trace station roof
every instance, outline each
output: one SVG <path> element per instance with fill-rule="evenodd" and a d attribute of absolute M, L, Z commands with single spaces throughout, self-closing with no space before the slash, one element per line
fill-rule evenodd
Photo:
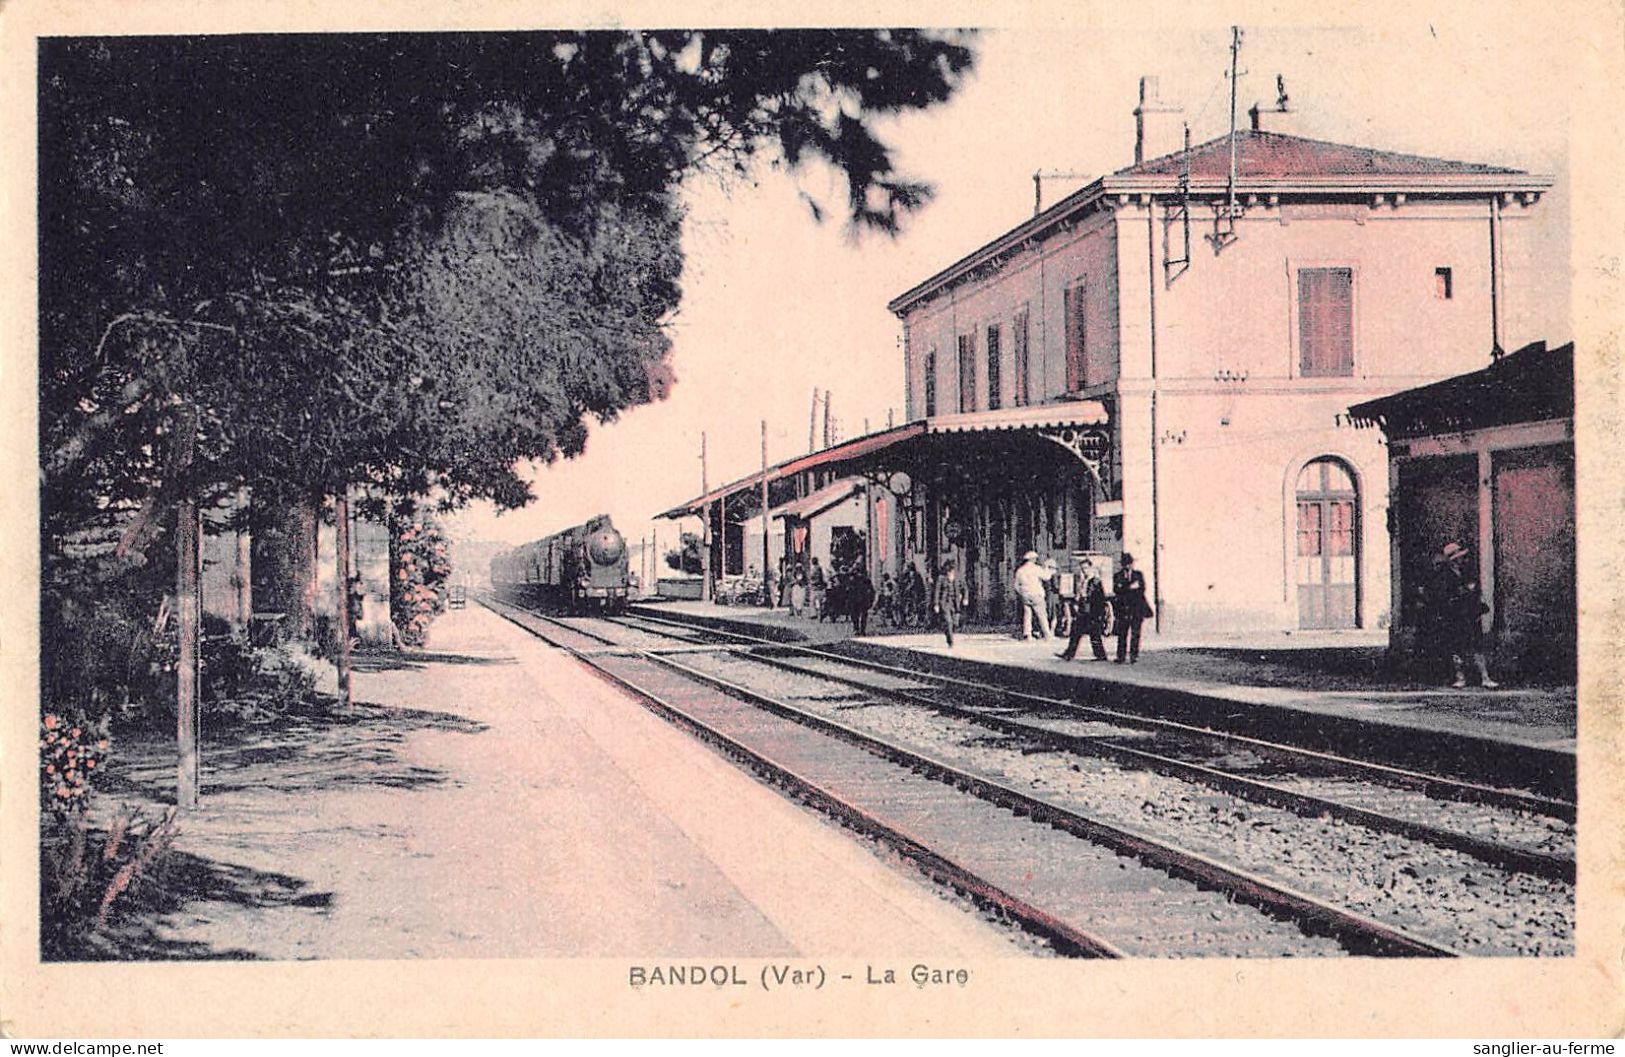
<path fill-rule="evenodd" d="M 933 435 L 1012 431 L 1073 426 L 1103 425 L 1110 420 L 1105 406 L 1100 401 L 1067 401 L 1013 408 L 936 416 L 918 420 L 885 431 L 869 434 L 768 467 L 764 476 L 770 482 L 822 467 L 851 466 L 870 462 L 887 452 L 901 452 L 920 438 Z M 699 515 L 709 505 L 734 494 L 760 488 L 765 472 L 759 472 L 709 491 L 656 516 L 668 519 Z M 782 511 L 792 504 L 786 504 L 776 509 Z"/>
<path fill-rule="evenodd" d="M 1391 440 L 1573 417 L 1574 406 L 1573 343 L 1549 351 L 1544 342 L 1537 342 L 1505 356 L 1483 369 L 1352 406 L 1348 415 L 1358 427 L 1379 426 Z"/>
<path fill-rule="evenodd" d="M 862 487 L 862 481 L 856 478 L 843 478 L 815 491 L 809 495 L 782 505 L 771 512 L 773 518 L 810 518 L 848 499 Z"/>
<path fill-rule="evenodd" d="M 1381 150 L 1259 130 L 1236 131 L 1237 193 L 1249 195 L 1346 196 L 1378 193 L 1483 197 L 1495 194 L 1518 194 L 1535 198 L 1554 184 L 1551 177 L 1514 169 Z M 1139 195 L 1167 195 L 1179 192 L 1184 173 L 1185 151 L 1177 151 L 1108 173 L 891 300 L 887 309 L 899 316 L 938 290 L 994 265 L 1029 242 L 1067 228 L 1097 205 L 1126 202 Z M 1190 148 L 1190 177 L 1184 193 L 1201 197 L 1225 193 L 1229 182 L 1230 138 L 1227 134 Z"/>

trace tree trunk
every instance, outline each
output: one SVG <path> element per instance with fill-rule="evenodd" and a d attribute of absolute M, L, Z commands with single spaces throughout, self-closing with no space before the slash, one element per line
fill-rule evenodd
<path fill-rule="evenodd" d="M 315 607 L 317 576 L 317 541 L 318 509 L 315 500 L 305 497 L 264 500 L 257 495 L 253 504 L 251 562 L 253 610 L 259 625 L 255 631 L 255 643 L 267 645 L 295 642 L 315 648 Z"/>
<path fill-rule="evenodd" d="M 238 637 L 247 637 L 252 625 L 251 564 L 251 537 L 247 525 L 240 525 L 235 536 L 234 564 L 230 582 L 233 594 L 233 634 Z M 249 496 L 247 488 L 238 491 L 235 503 L 236 512 L 240 517 L 249 507 Z"/>

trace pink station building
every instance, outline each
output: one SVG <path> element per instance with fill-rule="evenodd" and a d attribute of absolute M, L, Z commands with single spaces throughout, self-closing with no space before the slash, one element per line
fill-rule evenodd
<path fill-rule="evenodd" d="M 710 520 L 714 570 L 743 571 L 744 555 L 760 554 L 761 495 L 765 475 L 772 562 L 788 568 L 819 556 L 819 517 L 862 542 L 871 577 L 916 567 L 927 579 L 951 556 L 969 588 L 971 620 L 997 623 L 1016 614 L 1010 579 L 1024 551 L 1034 550 L 1066 569 L 1088 551 L 1111 570 L 1130 551 L 1147 578 L 1159 632 L 1198 639 L 1214 633 L 1387 627 L 1392 609 L 1388 463 L 1381 431 L 1356 428 L 1350 406 L 1488 366 L 1499 353 L 1548 336 L 1528 333 L 1551 250 L 1540 202 L 1553 179 L 1513 169 L 1332 143 L 1288 133 L 1299 114 L 1254 108 L 1248 129 L 1187 146 L 1181 112 L 1159 101 L 1156 78 L 1141 79 L 1133 164 L 1095 180 L 890 301 L 903 330 L 906 422 L 799 457 L 696 498 L 662 516 Z"/>

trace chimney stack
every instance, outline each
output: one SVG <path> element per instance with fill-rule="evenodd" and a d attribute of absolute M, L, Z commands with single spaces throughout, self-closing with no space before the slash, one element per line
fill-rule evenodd
<path fill-rule="evenodd" d="M 1139 105 L 1134 111 L 1136 122 L 1135 164 L 1178 151 L 1183 147 L 1182 108 L 1164 102 L 1160 99 L 1158 76 L 1145 76 L 1140 79 Z"/>
<path fill-rule="evenodd" d="M 1277 75 L 1277 88 L 1278 96 L 1273 107 L 1266 110 L 1263 103 L 1256 103 L 1249 111 L 1252 131 L 1292 134 L 1299 134 L 1298 112 L 1289 109 L 1289 101 L 1283 78 Z"/>

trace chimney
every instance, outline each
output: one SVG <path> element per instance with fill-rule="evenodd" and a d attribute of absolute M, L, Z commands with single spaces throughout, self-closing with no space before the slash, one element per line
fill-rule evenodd
<path fill-rule="evenodd" d="M 1160 99 L 1158 76 L 1145 76 L 1140 79 L 1139 105 L 1134 111 L 1136 122 L 1135 165 L 1147 160 L 1176 152 L 1183 147 L 1182 108 L 1164 102 Z"/>
<path fill-rule="evenodd" d="M 1252 131 L 1269 132 L 1296 135 L 1300 134 L 1299 114 L 1289 108 L 1289 101 L 1283 78 L 1277 75 L 1277 90 L 1278 96 L 1273 107 L 1266 109 L 1263 103 L 1256 103 L 1249 111 Z"/>

